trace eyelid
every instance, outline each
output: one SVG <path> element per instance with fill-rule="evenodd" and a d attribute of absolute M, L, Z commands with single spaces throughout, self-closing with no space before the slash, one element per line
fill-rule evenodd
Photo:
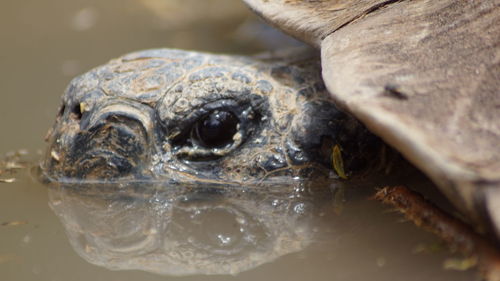
<path fill-rule="evenodd" d="M 186 121 L 179 125 L 186 127 L 191 127 L 196 121 L 205 116 L 211 112 L 215 110 L 224 111 L 228 111 L 233 112 L 237 117 L 244 110 L 245 106 L 241 106 L 238 102 L 232 99 L 223 99 L 225 100 L 220 100 L 204 104 L 199 107 L 194 109 L 183 119 Z"/>
<path fill-rule="evenodd" d="M 215 110 L 224 111 L 229 111 L 236 115 L 240 120 L 241 113 L 247 109 L 250 105 L 243 104 L 233 99 L 220 99 L 215 101 L 205 103 L 194 109 L 186 116 L 182 116 L 177 120 L 171 120 L 174 121 L 182 121 L 180 122 L 172 122 L 173 127 L 168 129 L 169 132 L 167 136 L 172 142 L 182 142 L 182 139 L 186 139 L 189 138 L 193 127 L 196 123 L 199 120 L 206 116 L 211 112 Z"/>
<path fill-rule="evenodd" d="M 192 161 L 203 161 L 208 159 L 224 157 L 230 153 L 236 148 L 243 144 L 253 131 L 251 124 L 256 119 L 250 118 L 249 112 L 255 112 L 249 103 L 240 104 L 234 100 L 225 100 L 208 104 L 191 113 L 187 121 L 183 123 L 182 127 L 177 135 L 172 139 L 170 139 L 172 151 L 177 158 L 186 159 Z M 197 123 L 210 113 L 217 110 L 230 112 L 234 114 L 238 120 L 237 130 L 233 137 L 233 142 L 223 147 L 205 147 L 199 144 L 193 137 L 193 131 Z"/>

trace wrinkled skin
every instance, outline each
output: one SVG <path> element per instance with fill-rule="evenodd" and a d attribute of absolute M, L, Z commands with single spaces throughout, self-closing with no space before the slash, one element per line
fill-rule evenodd
<path fill-rule="evenodd" d="M 293 52 L 280 57 L 256 58 L 216 55 L 165 49 L 159 49 L 133 53 L 112 61 L 74 79 L 66 90 L 56 122 L 48 136 L 49 148 L 42 166 L 45 176 L 54 181 L 110 181 L 117 180 L 240 183 L 258 182 L 277 177 L 310 177 L 314 173 L 332 174 L 332 149 L 336 146 L 342 149 L 344 168 L 349 174 L 369 167 L 380 150 L 380 143 L 356 120 L 338 110 L 330 100 L 321 80 L 319 61 L 315 54 Z"/>

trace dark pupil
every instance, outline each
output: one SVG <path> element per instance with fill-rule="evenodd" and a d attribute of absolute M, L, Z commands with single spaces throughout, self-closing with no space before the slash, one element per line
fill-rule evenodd
<path fill-rule="evenodd" d="M 234 135 L 237 131 L 237 127 L 239 120 L 233 113 L 225 111 L 214 111 L 207 116 L 196 124 L 196 133 L 199 140 L 204 145 L 210 147 L 221 147 L 226 145 L 232 141 Z"/>

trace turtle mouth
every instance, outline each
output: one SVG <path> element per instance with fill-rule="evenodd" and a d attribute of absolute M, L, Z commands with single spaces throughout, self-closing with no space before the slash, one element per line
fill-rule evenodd
<path fill-rule="evenodd" d="M 130 106 L 119 104 L 111 104 L 95 110 L 83 113 L 78 120 L 69 118 L 62 120 L 56 124 L 47 158 L 42 168 L 50 173 L 49 178 L 59 181 L 64 180 L 105 180 L 130 179 L 144 177 L 151 153 L 150 128 L 151 120 L 146 111 Z"/>

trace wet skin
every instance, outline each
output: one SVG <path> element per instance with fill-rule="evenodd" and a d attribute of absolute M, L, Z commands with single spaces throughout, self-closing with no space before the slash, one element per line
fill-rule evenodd
<path fill-rule="evenodd" d="M 49 145 L 42 167 L 45 175 L 53 181 L 109 181 L 120 180 L 234 183 L 253 183 L 280 177 L 309 177 L 318 172 L 329 176 L 334 175 L 332 167 L 332 151 L 335 146 L 341 148 L 345 171 L 353 174 L 370 166 L 380 149 L 380 142 L 354 119 L 338 110 L 330 99 L 321 79 L 319 60 L 314 53 L 296 52 L 279 56 L 262 58 L 217 55 L 165 49 L 136 52 L 111 61 L 74 79 L 65 92 L 56 121 L 47 138 Z"/>

